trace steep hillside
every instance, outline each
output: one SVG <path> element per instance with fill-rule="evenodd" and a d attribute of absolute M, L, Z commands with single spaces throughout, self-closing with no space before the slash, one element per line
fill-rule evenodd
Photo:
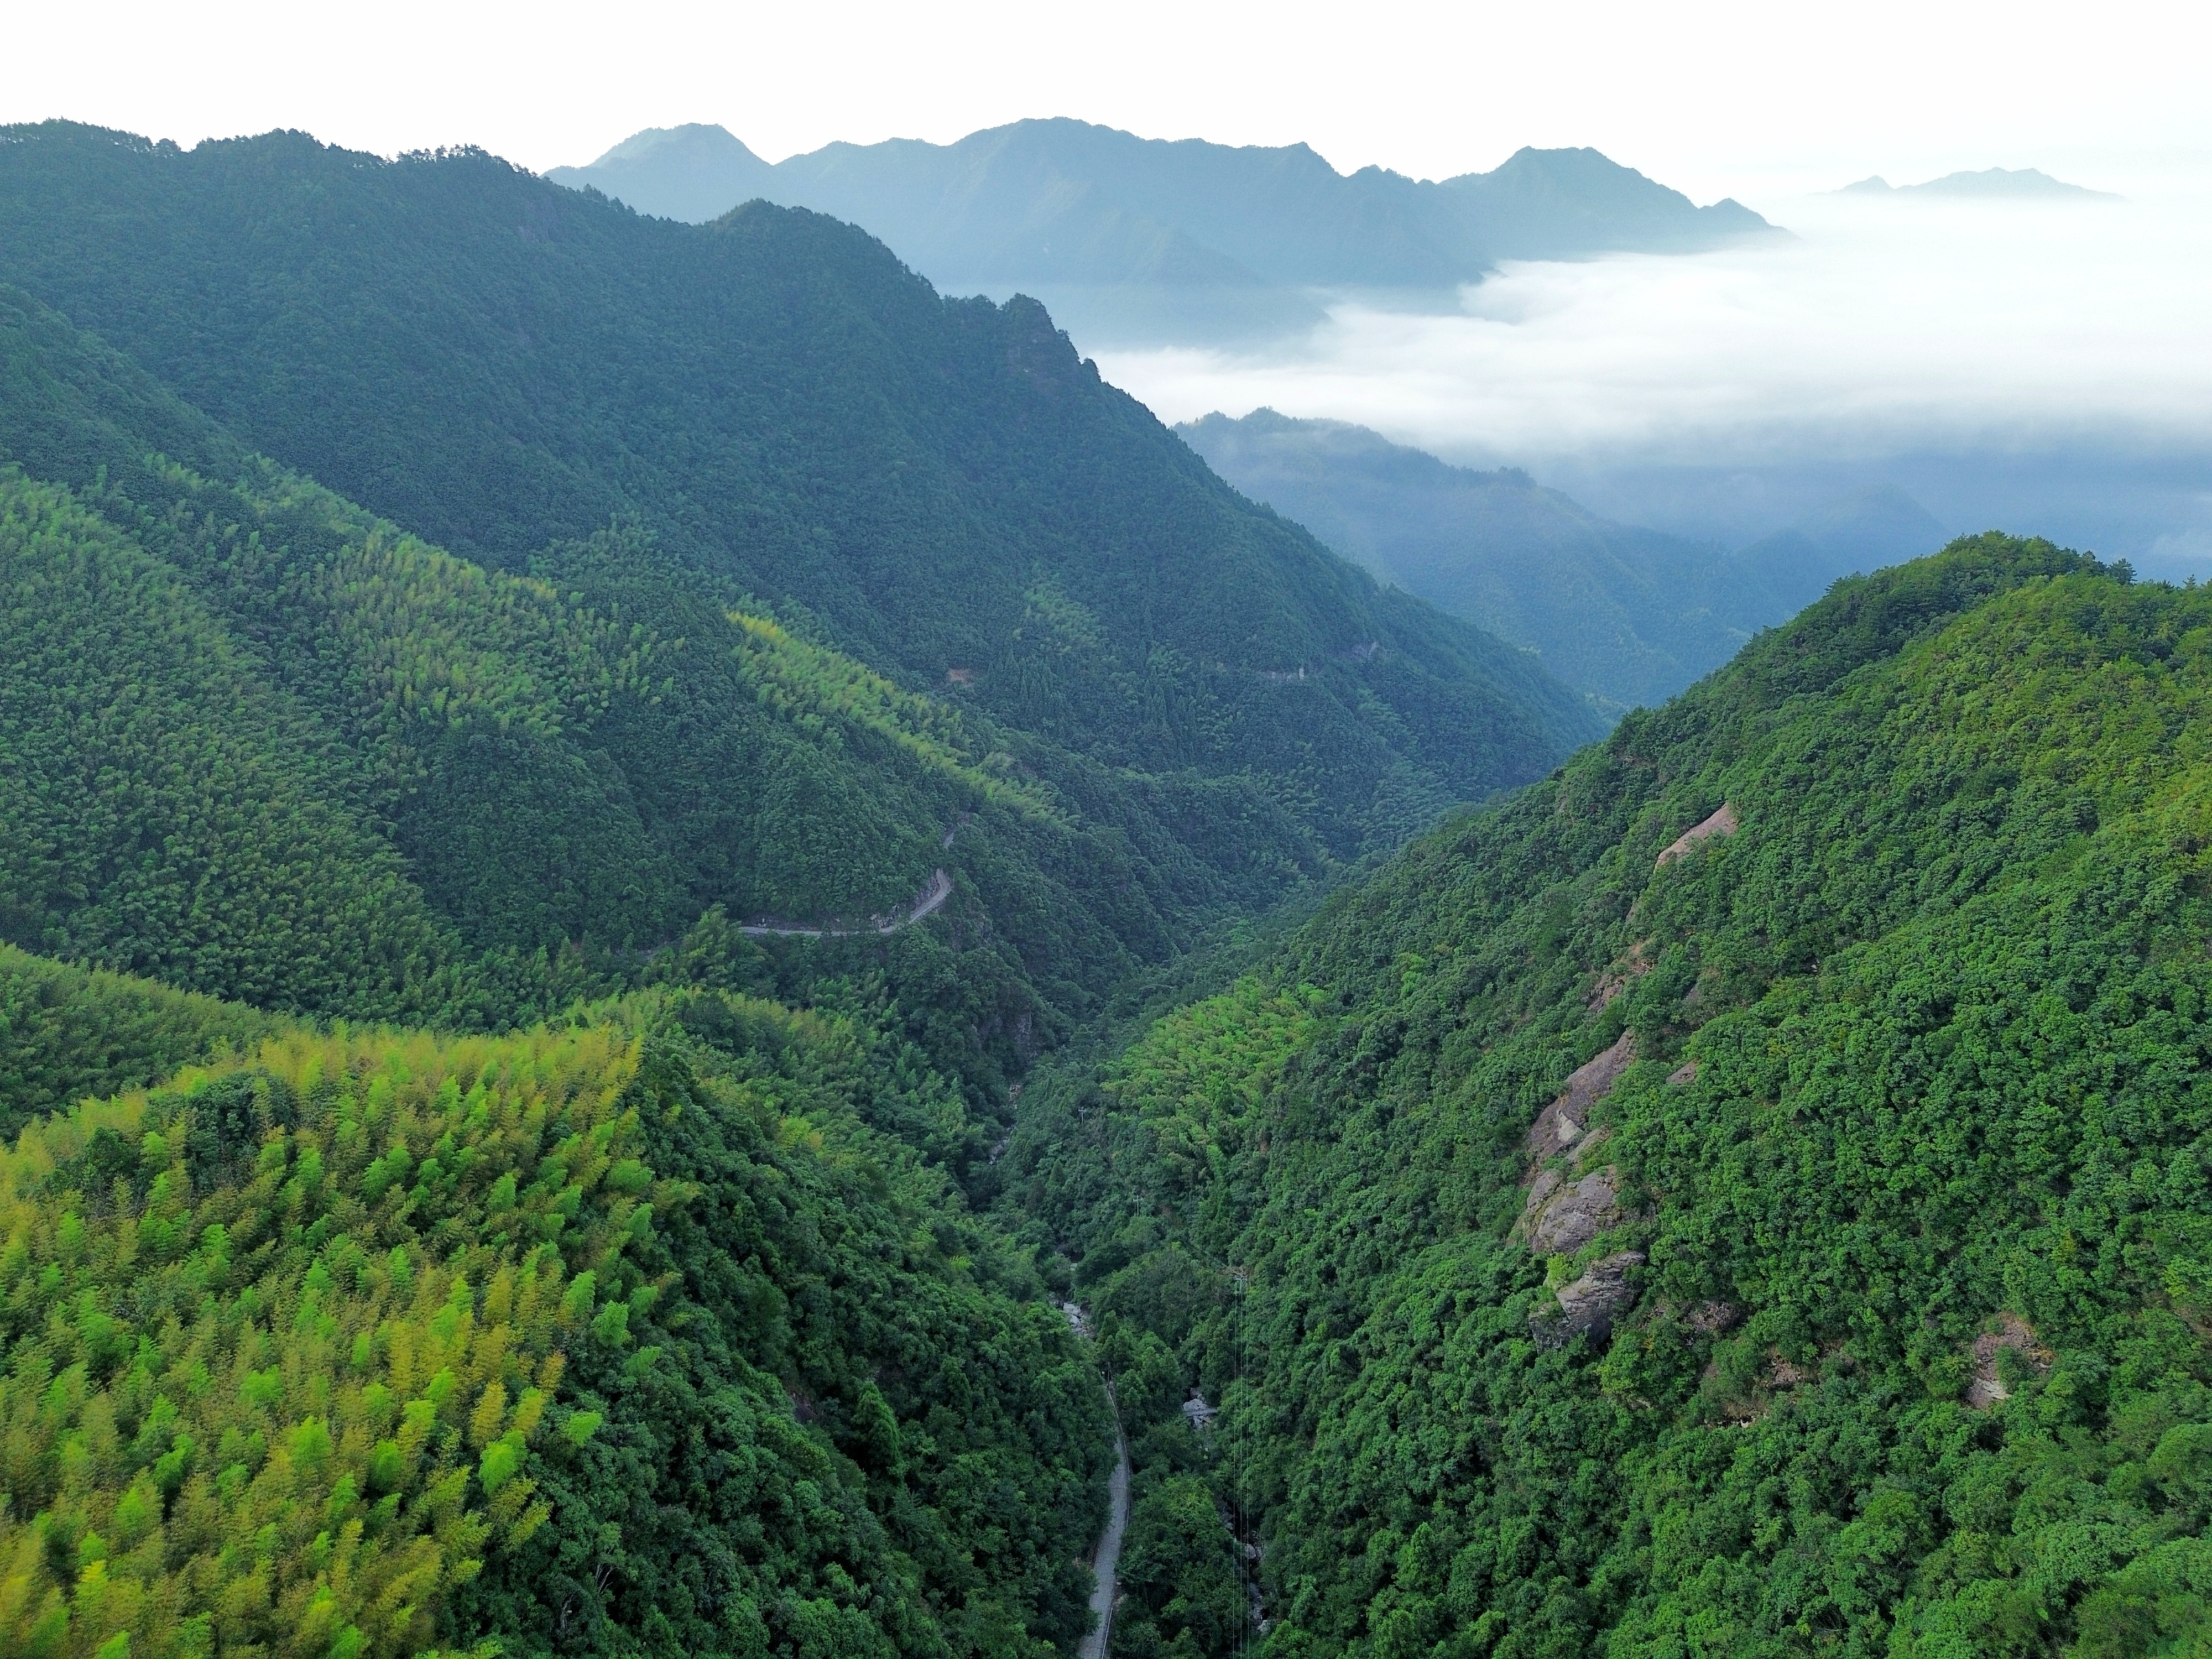
<path fill-rule="evenodd" d="M 2183 1655 L 2210 1640 L 2212 1354 L 2206 1160 L 2212 1158 L 2212 916 L 2211 594 L 2130 583 L 2124 568 L 1992 535 L 1838 588 L 1666 709 L 1638 714 L 1534 789 L 1429 836 L 1325 912 L 1252 980 L 1156 1024 L 1117 1060 L 1031 1086 L 1006 1165 L 1010 1204 L 1064 1250 L 1154 1427 L 1139 1435 L 1157 1491 L 1222 1499 L 1255 1549 L 1226 1548 L 1190 1502 L 1155 1505 L 1126 1654 L 1244 1649 L 1243 1576 L 1255 1562 L 1271 1653 Z M 1222 1407 L 1214 1427 L 1193 1434 L 1176 1408 L 1186 1384 Z"/>
<path fill-rule="evenodd" d="M 1589 149 L 1520 150 L 1496 170 L 1431 184 L 1370 166 L 1346 177 L 1308 147 L 1231 147 L 1197 140 L 1158 141 L 1077 120 L 1019 121 L 942 146 L 906 139 L 867 145 L 837 143 L 769 166 L 721 128 L 696 126 L 641 132 L 586 167 L 556 168 L 547 177 L 574 188 L 594 187 L 647 213 L 704 221 L 754 198 L 824 211 L 861 225 L 945 289 L 1039 296 L 1087 343 L 1155 337 L 1212 339 L 1311 326 L 1322 314 L 1307 289 L 1350 287 L 1435 294 L 1477 279 L 1500 259 L 1575 258 L 1614 250 L 1691 251 L 1773 231 L 1762 218 L 1730 200 L 1698 209 L 1686 198 Z"/>
<path fill-rule="evenodd" d="M 460 562 L 260 459 L 22 295 L 0 299 L 8 396 L 0 416 L 0 454 L 76 487 L 0 472 L 0 643 L 11 666 L 0 702 L 6 828 L 0 835 L 0 925 L 16 943 L 159 975 L 173 984 L 280 1009 L 496 1025 L 614 982 L 713 906 L 814 915 L 891 908 L 946 860 L 943 826 L 968 811 L 974 868 L 1003 867 L 1011 839 L 1015 883 L 1053 887 L 1034 862 L 1036 830 L 998 835 L 1002 820 L 1051 815 L 960 757 L 973 745 L 949 710 L 927 744 L 898 729 L 902 711 L 849 706 L 873 678 L 832 653 L 756 642 L 769 623 L 695 603 L 681 639 L 582 602 L 582 593 Z M 1098 919 L 1054 917 L 1051 936 L 1123 956 Z M 759 974 L 760 953 L 733 935 L 724 972 Z"/>
<path fill-rule="evenodd" d="M 961 1121 L 958 1093 L 880 1030 L 722 992 L 660 992 L 546 1029 L 489 1039 L 274 1028 L 242 1008 L 191 1016 L 241 1042 L 203 1063 L 36 1121 L 0 1152 L 0 1419 L 9 1503 L 0 1517 L 0 1650 L 27 1655 L 548 1653 L 696 1656 L 787 1651 L 1045 1657 L 1080 1635 L 1110 1436 L 1097 1376 L 1027 1265 L 916 1152 L 909 1130 Z M 5 957 L 0 986 L 39 985 L 74 1024 L 46 1046 L 71 1076 L 95 1074 L 118 1011 L 175 1007 L 159 989 Z"/>
<path fill-rule="evenodd" d="M 873 975 L 946 1066 L 988 1091 L 1134 965 L 1164 957 L 1210 918 L 1257 906 L 1334 861 L 1316 830 L 1345 761 L 1377 771 L 1358 834 L 1386 842 L 1415 829 L 1453 793 L 1379 748 L 1403 730 L 1364 709 L 1354 733 L 1309 732 L 1273 787 L 1164 764 L 1141 772 L 1084 756 L 1083 642 L 1048 644 L 1033 701 L 1063 711 L 1042 736 L 1005 728 L 986 708 L 910 690 L 799 633 L 629 528 L 546 548 L 521 575 L 463 562 L 263 459 L 32 300 L 0 295 L 0 456 L 23 471 L 0 477 L 0 647 L 17 669 L 1 689 L 0 938 L 268 1007 L 484 1026 L 538 1017 L 580 994 L 636 983 L 687 933 L 732 984 L 778 984 L 796 998 L 821 978 Z M 942 873 L 952 890 L 933 926 L 876 933 Z M 741 936 L 750 919 L 858 930 L 854 939 Z M 1433 688 L 1413 663 L 1352 664 L 1370 684 Z M 1262 684 L 1285 719 L 1327 694 L 1296 678 Z M 1040 629 L 1081 624 L 1073 601 L 1039 584 Z"/>
<path fill-rule="evenodd" d="M 766 606 L 910 691 L 932 691 L 1109 770 L 1137 769 L 1186 793 L 1250 791 L 1239 814 L 1289 813 L 1321 856 L 1344 858 L 1403 834 L 1411 803 L 1471 798 L 1538 774 L 1585 730 L 1571 699 L 1516 651 L 1375 585 L 1295 529 L 1242 501 L 1136 403 L 1103 384 L 1035 304 L 944 301 L 861 233 L 810 214 L 754 206 L 704 228 L 646 219 L 471 152 L 382 161 L 285 133 L 180 151 L 113 133 L 52 123 L 0 132 L 0 273 L 103 338 L 248 444 L 462 556 L 513 571 L 550 559 L 591 599 L 595 578 L 563 550 L 622 522 L 726 607 Z M 1243 843 L 1203 854 L 1226 880 L 1274 857 Z"/>
<path fill-rule="evenodd" d="M 241 1005 L 177 991 L 142 979 L 63 963 L 0 944 L 0 1139 L 11 1139 L 26 1123 L 88 1097 L 112 1095 L 159 1081 L 186 1066 L 228 1051 L 249 1049 L 282 1027 L 283 1021 Z"/>
<path fill-rule="evenodd" d="M 1942 544 L 1941 528 L 1909 497 L 1896 490 L 1863 492 L 1736 551 L 1605 520 L 1514 469 L 1487 472 L 1455 466 L 1348 423 L 1288 418 L 1264 408 L 1236 421 L 1216 413 L 1176 429 L 1212 468 L 1243 491 L 1294 520 L 1383 579 L 1537 653 L 1547 668 L 1612 714 L 1659 702 L 1725 661 L 1757 630 L 1781 622 L 1820 596 L 1835 578 L 1915 557 Z"/>
<path fill-rule="evenodd" d="M 714 907 L 811 915 L 890 908 L 939 866 L 1005 871 L 1000 825 L 1037 814 L 958 757 L 969 740 L 949 710 L 934 750 L 908 740 L 883 710 L 836 706 L 828 682 L 864 688 L 872 677 L 826 652 L 793 668 L 797 647 L 753 648 L 757 634 L 706 603 L 691 606 L 684 640 L 615 618 L 548 586 L 465 565 L 264 462 L 25 301 L 0 312 L 8 381 L 0 452 L 82 489 L 0 476 L 8 676 L 0 720 L 8 759 L 0 926 L 10 939 L 278 1008 L 499 1024 L 633 973 L 639 956 Z M 1048 936 L 1123 961 L 1126 948 L 1063 889 Z M 1013 832 L 1013 881 L 1054 893 L 1028 827 Z M 942 828 L 966 810 L 975 820 L 961 859 L 949 860 Z M 758 952 L 732 934 L 726 971 L 762 970 Z M 157 443 L 210 471 L 143 459 Z"/>

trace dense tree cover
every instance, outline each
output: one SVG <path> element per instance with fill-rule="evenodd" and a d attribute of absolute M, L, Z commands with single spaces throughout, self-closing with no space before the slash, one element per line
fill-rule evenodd
<path fill-rule="evenodd" d="M 1076 1641 L 1111 1436 L 1097 1378 L 1031 1261 L 1064 1252 L 1138 1466 L 1116 1659 L 1584 1654 L 2177 1655 L 2206 1650 L 2212 1257 L 2206 1212 L 2212 602 L 2042 544 L 1990 538 L 1840 588 L 1714 678 L 1494 809 L 1455 821 L 1329 906 L 1233 987 L 1152 1023 L 1115 1058 L 1047 1068 L 999 1145 L 1012 1073 L 1189 940 L 1553 763 L 1583 716 L 1518 655 L 1364 579 L 1227 489 L 1024 306 L 945 301 L 846 227 L 758 208 L 703 228 L 651 223 L 472 154 L 384 163 L 283 135 L 194 152 L 58 125 L 0 133 L 0 269 L 131 351 L 137 368 L 21 292 L 0 303 L 0 939 L 97 966 L 0 956 L 0 1112 L 27 1126 L 0 1157 L 0 1644 L 35 1653 L 410 1652 L 1024 1655 Z M 882 915 L 945 869 L 955 897 L 925 926 L 849 938 L 755 940 L 745 921 Z M 1561 1090 L 1600 1060 L 1607 1079 L 1559 1136 Z"/>
<path fill-rule="evenodd" d="M 343 787 L 322 763 L 329 741 L 262 682 L 184 581 L 112 526 L 52 488 L 0 477 L 0 635 L 8 666 L 0 691 L 0 880 L 9 933 L 27 945 L 158 974 L 172 983 L 277 1006 L 348 1006 L 385 1013 L 444 963 L 449 942 L 395 854 L 343 808 Z"/>
<path fill-rule="evenodd" d="M 1271 1653 L 1389 1655 L 2175 1655 L 2205 1651 L 2212 1431 L 2206 1172 L 2212 1152 L 2212 883 L 2206 742 L 2212 705 L 2212 593 L 2150 586 L 2047 544 L 1987 537 L 1838 589 L 1663 710 L 1642 714 L 1511 803 L 1434 833 L 1334 903 L 1235 988 L 1157 1024 L 1120 1060 L 1033 1082 L 1001 1172 L 1035 1236 L 1068 1251 L 1118 1366 L 1202 1385 L 1224 1410 L 1194 1471 L 1256 1544 Z M 1576 1067 L 1607 1052 L 1629 1060 L 1565 1153 L 1527 1136 Z M 1261 1640 L 1249 1625 L 1230 1638 L 1194 1608 L 1152 1624 L 1162 1640 L 1212 1655 Z M 1546 1255 L 1549 1170 L 1601 1200 Z M 1740 828 L 1674 849 L 1724 804 Z M 1568 1316 L 1609 1284 L 1610 1322 Z"/>
<path fill-rule="evenodd" d="M 1316 850 L 1341 858 L 1395 842 L 1434 806 L 1538 775 L 1593 727 L 1574 699 L 1517 650 L 1376 584 L 1296 528 L 1237 496 L 1135 401 L 1104 385 L 1033 301 L 945 301 L 863 233 L 813 214 L 756 204 L 705 228 L 647 219 L 470 151 L 388 162 L 286 134 L 178 149 L 53 122 L 0 131 L 0 275 L 94 331 L 249 444 L 465 557 L 520 571 L 549 548 L 631 520 L 732 602 L 750 596 L 910 690 L 945 690 L 950 670 L 972 674 L 960 700 L 1098 764 L 1216 785 L 1249 817 L 1287 811 Z M 1268 852 L 1235 839 L 1208 861 L 1233 878 Z"/>
<path fill-rule="evenodd" d="M 1038 1656 L 1072 1644 L 1087 1617 L 1084 1550 L 1100 1518 L 1106 1407 L 1095 1372 L 1029 1268 L 901 1133 L 964 1121 L 960 1094 L 896 1041 L 847 1021 L 708 988 L 661 990 L 562 1025 L 496 1038 L 302 1028 L 34 1123 L 0 1154 L 0 1648 L 36 1655 L 410 1654 L 437 1650 L 537 1653 Z M 106 1006 L 157 990 L 82 979 L 74 989 Z"/>
<path fill-rule="evenodd" d="M 276 1022 L 254 1010 L 116 974 L 71 966 L 0 945 L 0 1138 L 12 1138 L 26 1121 L 86 1097 L 111 1095 L 155 1082 L 221 1050 L 250 1048 L 271 1031 Z"/>
<path fill-rule="evenodd" d="M 455 558 L 248 451 L 108 350 L 21 294 L 0 297 L 0 453 L 23 470 L 6 480 L 8 726 L 0 938 L 267 1006 L 474 1026 L 526 1019 L 637 980 L 643 963 L 719 907 L 725 918 L 856 919 L 895 910 L 943 867 L 957 887 L 944 922 L 894 944 L 780 945 L 771 963 L 732 930 L 713 932 L 756 981 L 802 999 L 823 975 L 864 975 L 981 1100 L 1135 965 L 1163 958 L 1207 922 L 1325 874 L 1336 862 L 1298 802 L 1318 787 L 1291 767 L 1273 787 L 1190 768 L 1139 770 L 1088 756 L 1079 698 L 1054 716 L 1067 744 L 1005 725 L 986 708 L 910 689 L 824 644 L 804 606 L 788 618 L 671 558 L 635 524 L 542 549 L 523 574 Z M 1395 841 L 1438 810 L 1450 792 L 1396 761 L 1364 808 L 1364 833 Z M 1024 613 L 1083 645 L 1082 607 L 1042 577 L 1030 583 Z"/>

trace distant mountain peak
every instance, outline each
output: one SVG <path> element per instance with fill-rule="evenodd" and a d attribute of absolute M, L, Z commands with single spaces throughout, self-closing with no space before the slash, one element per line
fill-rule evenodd
<path fill-rule="evenodd" d="M 694 222 L 709 221 L 764 191 L 773 174 L 770 166 L 720 125 L 696 123 L 640 131 L 612 147 L 585 167 L 556 167 L 545 174 L 550 180 L 573 189 L 595 187 L 648 216 Z"/>
<path fill-rule="evenodd" d="M 1978 171 L 1959 171 L 1920 184 L 1893 186 L 1878 173 L 1843 187 L 1834 193 L 1894 195 L 1923 193 L 1944 197 L 2019 199 L 2123 200 L 2118 196 L 2063 181 L 2033 167 L 2014 169 L 1993 167 Z"/>
<path fill-rule="evenodd" d="M 829 214 L 867 228 L 939 288 L 953 293 L 1035 294 L 1089 343 L 1210 342 L 1297 331 L 1320 323 L 1327 294 L 1349 289 L 1437 295 L 1480 279 L 1505 259 L 1575 259 L 1616 252 L 1692 252 L 1776 230 L 1733 200 L 1705 206 L 1590 148 L 1521 149 L 1492 172 L 1428 182 L 1371 165 L 1344 174 L 1310 145 L 1231 146 L 1195 138 L 1154 139 L 1069 118 L 1041 118 L 978 131 L 945 145 L 904 138 L 872 144 L 834 143 L 769 166 L 720 126 L 696 125 L 641 132 L 585 167 L 555 169 L 546 176 L 569 187 L 592 186 L 646 214 L 706 222 L 755 197 Z"/>
<path fill-rule="evenodd" d="M 593 166 L 684 150 L 738 155 L 755 162 L 760 160 L 746 145 L 719 124 L 690 123 L 666 128 L 645 128 L 611 148 L 593 162 Z"/>

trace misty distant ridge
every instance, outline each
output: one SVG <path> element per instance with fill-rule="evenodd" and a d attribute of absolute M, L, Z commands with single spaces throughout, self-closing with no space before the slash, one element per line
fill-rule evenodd
<path fill-rule="evenodd" d="M 1916 185 L 1893 186 L 1878 174 L 1843 187 L 1838 193 L 1878 195 L 1923 194 L 1954 198 L 2119 201 L 2124 198 L 2113 193 L 2094 190 L 2061 180 L 2033 167 L 2013 170 L 1994 167 L 1979 171 L 1960 171 Z"/>
<path fill-rule="evenodd" d="M 1287 516 L 1379 577 L 1538 654 L 1544 665 L 1610 720 L 1638 705 L 1655 706 L 1728 660 L 1756 631 L 1784 620 L 1819 597 L 1835 579 L 1930 553 L 1946 539 L 1942 525 L 1907 493 L 1890 486 L 1854 490 L 1747 546 L 1734 548 L 1611 520 L 1513 467 L 1488 472 L 1457 466 L 1346 422 L 1291 418 L 1264 407 L 1238 420 L 1217 412 L 1175 430 L 1234 487 Z"/>
<path fill-rule="evenodd" d="M 636 133 L 586 167 L 555 168 L 546 176 L 571 188 L 594 187 L 646 214 L 700 222 L 755 198 L 823 211 L 862 226 L 947 292 L 1031 293 L 1085 339 L 1202 339 L 1276 332 L 1318 321 L 1322 293 L 1444 296 L 1509 259 L 1586 258 L 1613 252 L 1688 252 L 1782 232 L 1732 199 L 1704 206 L 1591 149 L 1522 149 L 1493 171 L 1427 182 L 1372 167 L 1343 175 L 1308 146 L 1232 147 L 1198 140 L 1160 141 L 1070 119 L 1042 119 L 979 131 L 947 146 L 904 139 L 866 145 L 839 143 L 769 165 L 721 126 L 696 125 Z"/>

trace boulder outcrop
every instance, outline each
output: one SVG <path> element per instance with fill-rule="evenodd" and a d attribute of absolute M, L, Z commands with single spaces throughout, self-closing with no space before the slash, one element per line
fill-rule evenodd
<path fill-rule="evenodd" d="M 1542 1172 L 1530 1191 L 1523 1223 L 1530 1250 L 1546 1255 L 1569 1254 L 1583 1247 L 1620 1218 L 1617 1170 L 1608 1165 L 1594 1170 L 1571 1182 L 1553 1170 Z"/>
<path fill-rule="evenodd" d="M 1654 868 L 1662 867 L 1686 855 L 1710 838 L 1731 835 L 1739 829 L 1739 822 L 1731 806 L 1724 803 L 1717 811 L 1686 831 L 1658 854 Z"/>
<path fill-rule="evenodd" d="M 1544 1346 L 1563 1346 L 1577 1336 L 1588 1335 L 1595 1341 L 1602 1341 L 1610 1333 L 1615 1321 L 1633 1304 L 1638 1292 L 1628 1274 L 1647 1259 L 1640 1251 L 1625 1251 L 1606 1257 L 1590 1267 L 1581 1277 L 1555 1291 L 1557 1312 L 1538 1315 L 1534 1322 L 1534 1335 Z"/>
<path fill-rule="evenodd" d="M 1614 1043 L 1571 1074 L 1561 1094 L 1540 1113 L 1528 1132 L 1525 1145 L 1534 1167 L 1540 1168 L 1545 1160 L 1577 1146 L 1585 1133 L 1589 1109 L 1606 1094 L 1636 1055 L 1635 1034 L 1625 1031 Z"/>

